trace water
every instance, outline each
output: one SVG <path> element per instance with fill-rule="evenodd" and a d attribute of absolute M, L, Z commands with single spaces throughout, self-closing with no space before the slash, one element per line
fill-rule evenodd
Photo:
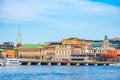
<path fill-rule="evenodd" d="M 120 80 L 120 67 L 116 66 L 11 66 L 1 67 L 0 65 L 0 80 Z"/>

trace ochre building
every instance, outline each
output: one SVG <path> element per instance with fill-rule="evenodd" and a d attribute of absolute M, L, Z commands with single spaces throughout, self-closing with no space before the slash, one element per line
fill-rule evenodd
<path fill-rule="evenodd" d="M 62 45 L 83 45 L 83 47 L 86 43 L 87 42 L 83 39 L 74 38 L 71 38 L 67 39 L 63 39 L 62 41 Z"/>
<path fill-rule="evenodd" d="M 9 58 L 18 58 L 18 50 L 16 49 L 12 49 L 10 50 L 6 50 L 7 56 Z"/>
<path fill-rule="evenodd" d="M 39 44 L 25 44 L 23 45 L 18 49 L 19 53 L 19 58 L 27 58 L 30 59 L 28 58 L 32 59 L 34 58 L 35 59 L 41 59 L 41 49 L 43 45 Z"/>

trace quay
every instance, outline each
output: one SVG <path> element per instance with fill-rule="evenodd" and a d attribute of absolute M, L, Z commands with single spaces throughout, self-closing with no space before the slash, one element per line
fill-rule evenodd
<path fill-rule="evenodd" d="M 76 66 L 84 65 L 88 66 L 89 65 L 93 65 L 97 66 L 97 65 L 110 66 L 108 65 L 113 63 L 112 62 L 104 61 L 48 61 L 34 60 L 20 59 L 21 65 L 50 65 L 48 66 L 52 65 L 56 65 L 61 66 L 59 65 L 63 66 L 61 65 L 71 66 L 69 65 L 73 66 L 77 65 Z"/>

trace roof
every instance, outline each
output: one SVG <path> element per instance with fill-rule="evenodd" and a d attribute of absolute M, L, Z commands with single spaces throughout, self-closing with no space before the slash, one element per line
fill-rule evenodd
<path fill-rule="evenodd" d="M 113 47 L 109 47 L 104 50 L 117 50 Z"/>
<path fill-rule="evenodd" d="M 71 38 L 66 39 L 69 40 L 75 40 L 73 39 L 77 40 L 81 40 L 85 41 L 85 39 L 81 39 L 73 37 Z"/>
<path fill-rule="evenodd" d="M 98 47 L 102 47 L 102 43 L 92 43 L 92 47 L 94 48 Z"/>
<path fill-rule="evenodd" d="M 24 44 L 19 48 L 43 48 L 41 47 L 46 45 L 42 44 Z"/>
<path fill-rule="evenodd" d="M 16 48 L 15 46 L 14 50 L 18 50 L 17 46 Z"/>
<path fill-rule="evenodd" d="M 103 41 L 104 42 L 109 42 L 109 40 L 106 34 Z"/>

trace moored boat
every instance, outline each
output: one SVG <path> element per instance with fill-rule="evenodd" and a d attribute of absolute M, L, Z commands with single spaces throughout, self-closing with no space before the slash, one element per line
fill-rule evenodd
<path fill-rule="evenodd" d="M 112 63 L 114 64 L 109 64 L 109 66 L 120 66 L 120 63 Z"/>
<path fill-rule="evenodd" d="M 12 65 L 10 66 L 14 65 L 12 66 L 17 65 L 21 65 L 21 63 L 18 59 L 14 58 L 9 58 L 5 59 L 5 65 L 7 66 L 9 66 Z"/>
<path fill-rule="evenodd" d="M 5 61 L 4 60 L 0 60 L 0 66 L 5 66 Z"/>

